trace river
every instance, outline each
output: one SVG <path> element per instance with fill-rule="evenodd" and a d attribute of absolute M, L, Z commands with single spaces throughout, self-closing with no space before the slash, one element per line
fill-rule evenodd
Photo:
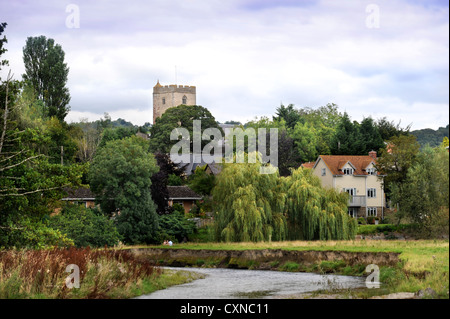
<path fill-rule="evenodd" d="M 321 289 L 344 288 L 354 288 L 365 287 L 365 278 L 360 277 L 333 275 L 323 275 L 311 273 L 291 272 L 256 270 L 243 270 L 219 268 L 181 268 L 165 267 L 165 269 L 183 270 L 197 272 L 205 275 L 205 278 L 196 280 L 189 283 L 174 286 L 146 295 L 138 297 L 138 299 L 222 299 L 255 298 L 270 298 L 315 291 Z"/>

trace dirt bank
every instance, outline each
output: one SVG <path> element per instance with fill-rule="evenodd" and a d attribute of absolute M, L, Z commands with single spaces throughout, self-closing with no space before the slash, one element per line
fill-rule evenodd
<path fill-rule="evenodd" d="M 140 249 L 133 249 L 134 254 L 151 261 L 156 265 L 182 267 L 187 266 L 249 269 L 273 270 L 306 271 L 335 272 L 340 268 L 366 266 L 370 264 L 375 264 L 379 266 L 395 266 L 399 261 L 399 253 L 385 252 L 358 252 L 336 251 L 302 251 L 275 249 L 253 250 L 199 250 L 164 248 L 144 248 Z"/>

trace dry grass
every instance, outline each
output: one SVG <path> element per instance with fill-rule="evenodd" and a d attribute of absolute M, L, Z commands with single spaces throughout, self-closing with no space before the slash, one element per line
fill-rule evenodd
<path fill-rule="evenodd" d="M 88 298 L 92 299 L 103 298 L 123 298 L 143 280 L 156 277 L 161 274 L 161 270 L 144 261 L 137 260 L 132 254 L 126 251 L 110 250 L 92 250 L 88 248 L 79 249 L 71 248 L 69 249 L 37 250 L 26 250 L 22 251 L 12 250 L 0 252 L 0 298 Z M 80 288 L 67 288 L 66 279 L 69 275 L 65 268 L 70 264 L 78 265 L 80 272 Z"/>

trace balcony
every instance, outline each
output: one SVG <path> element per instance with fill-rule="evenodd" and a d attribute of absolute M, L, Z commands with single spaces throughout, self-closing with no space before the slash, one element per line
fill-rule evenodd
<path fill-rule="evenodd" d="M 350 198 L 348 204 L 349 207 L 365 207 L 366 205 L 366 196 L 356 195 L 358 196 L 350 196 Z"/>

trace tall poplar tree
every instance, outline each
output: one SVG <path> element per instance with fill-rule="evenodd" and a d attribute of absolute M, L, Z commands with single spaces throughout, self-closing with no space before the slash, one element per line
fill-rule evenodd
<path fill-rule="evenodd" d="M 28 37 L 23 52 L 23 59 L 25 66 L 25 74 L 23 74 L 23 79 L 26 83 L 34 88 L 36 96 L 39 100 L 43 101 L 46 109 L 46 115 L 50 117 L 55 116 L 62 122 L 70 109 L 68 104 L 70 101 L 70 96 L 68 88 L 66 87 L 69 69 L 64 61 L 65 54 L 60 45 L 55 43 L 53 39 L 47 39 L 44 35 L 37 37 Z"/>

